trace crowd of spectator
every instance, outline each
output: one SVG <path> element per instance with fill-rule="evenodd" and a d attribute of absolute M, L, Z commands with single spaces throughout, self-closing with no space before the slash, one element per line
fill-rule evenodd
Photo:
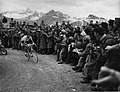
<path fill-rule="evenodd" d="M 36 52 L 40 54 L 51 54 L 56 55 L 56 62 L 58 62 L 58 64 L 69 64 L 71 65 L 73 70 L 77 72 L 83 72 L 83 81 L 80 82 L 83 83 L 90 83 L 91 81 L 92 80 L 104 78 L 104 77 L 109 75 L 109 73 L 100 70 L 101 66 L 105 66 L 120 72 L 120 47 L 119 45 L 120 41 L 119 42 L 120 35 L 120 18 L 115 18 L 115 20 L 109 20 L 107 24 L 106 22 L 98 23 L 99 22 L 94 23 L 91 20 L 90 22 L 87 26 L 77 27 L 72 27 L 70 23 L 68 22 L 62 21 L 64 22 L 60 25 L 59 26 L 57 21 L 55 25 L 50 26 L 46 25 L 43 20 L 39 26 L 35 21 L 33 25 L 29 25 L 29 24 L 25 22 L 21 23 L 17 22 L 12 19 L 11 18 L 10 27 L 8 28 L 2 28 L 1 26 L 0 33 L 0 38 L 2 41 L 3 45 L 7 48 L 17 49 L 19 50 L 21 49 L 19 41 L 29 30 L 34 41 L 37 46 L 37 48 L 35 48 Z M 111 84 L 102 86 L 97 84 L 91 85 L 93 89 L 91 90 L 94 90 L 117 91 L 118 89 L 119 84 L 114 84 L 114 86 L 111 82 Z"/>

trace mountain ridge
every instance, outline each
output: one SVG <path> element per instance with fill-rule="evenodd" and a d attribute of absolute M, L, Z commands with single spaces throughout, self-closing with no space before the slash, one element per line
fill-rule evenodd
<path fill-rule="evenodd" d="M 47 13 L 39 12 L 35 10 L 33 10 L 29 8 L 25 9 L 27 10 L 15 11 L 6 11 L 2 13 L 0 13 L 7 17 L 16 19 L 20 21 L 22 20 L 22 21 L 26 20 L 24 21 L 37 21 L 37 23 L 41 23 L 42 20 L 44 20 L 46 24 L 50 25 L 55 23 L 56 21 L 60 23 L 62 23 L 62 21 L 69 21 L 69 22 L 74 24 L 76 23 L 80 23 L 76 25 L 80 25 L 79 24 L 81 25 L 81 22 L 85 22 L 83 21 L 89 22 L 90 20 L 102 22 L 100 21 L 104 21 L 108 20 L 102 17 L 99 17 L 94 14 L 89 14 L 88 17 L 82 18 L 80 18 L 72 17 L 67 14 L 63 14 L 63 13 L 59 11 L 51 10 L 48 12 Z"/>

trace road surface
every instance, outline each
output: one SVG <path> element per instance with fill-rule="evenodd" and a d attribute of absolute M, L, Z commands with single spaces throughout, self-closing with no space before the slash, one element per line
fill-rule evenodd
<path fill-rule="evenodd" d="M 77 73 L 72 70 L 72 66 L 71 66 L 67 64 L 57 64 L 55 55 L 38 55 L 39 57 L 39 63 L 35 64 L 32 60 L 28 61 L 27 62 L 22 51 L 12 50 L 8 49 L 8 55 L 5 56 L 1 55 L 0 56 L 0 92 L 81 92 L 88 91 L 90 92 L 90 84 L 81 84 L 80 82 L 82 79 L 82 75 L 81 73 Z"/>

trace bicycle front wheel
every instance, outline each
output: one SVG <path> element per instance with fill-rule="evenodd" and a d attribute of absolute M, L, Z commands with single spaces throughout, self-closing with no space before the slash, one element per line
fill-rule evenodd
<path fill-rule="evenodd" d="M 32 57 L 31 57 L 34 62 L 37 63 L 38 61 L 38 56 L 36 52 L 37 51 L 32 50 L 31 53 L 32 51 Z"/>

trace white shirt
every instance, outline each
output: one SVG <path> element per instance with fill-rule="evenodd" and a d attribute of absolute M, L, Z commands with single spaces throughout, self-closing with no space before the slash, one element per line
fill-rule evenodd
<path fill-rule="evenodd" d="M 26 42 L 31 40 L 33 43 L 33 40 L 31 36 L 28 38 L 28 36 L 26 35 L 22 37 L 21 40 L 22 41 Z"/>

